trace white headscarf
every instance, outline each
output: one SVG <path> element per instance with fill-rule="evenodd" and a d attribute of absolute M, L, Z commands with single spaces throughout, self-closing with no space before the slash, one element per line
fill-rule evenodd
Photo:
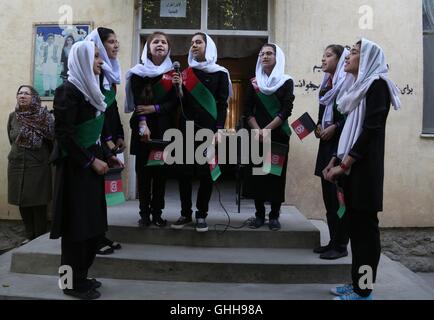
<path fill-rule="evenodd" d="M 206 34 L 206 48 L 205 57 L 206 61 L 202 62 L 199 62 L 193 59 L 192 49 L 190 48 L 188 59 L 189 66 L 194 69 L 198 69 L 207 73 L 213 73 L 221 71 L 225 72 L 228 76 L 229 84 L 229 98 L 233 96 L 233 92 L 232 83 L 229 71 L 225 68 L 217 64 L 218 55 L 217 50 L 215 43 L 210 36 Z"/>
<path fill-rule="evenodd" d="M 102 68 L 104 72 L 104 79 L 103 83 L 104 89 L 110 91 L 112 84 L 121 84 L 121 69 L 120 64 L 118 59 L 110 59 L 98 32 L 98 28 L 91 32 L 86 38 L 87 41 L 91 41 L 96 44 L 100 51 L 100 55 L 104 62 Z"/>
<path fill-rule="evenodd" d="M 394 83 L 388 77 L 388 67 L 385 58 L 384 51 L 377 44 L 366 39 L 362 39 L 358 78 L 347 91 L 341 91 L 338 97 L 338 110 L 343 114 L 348 115 L 339 143 L 338 152 L 338 157 L 343 160 L 347 156 L 359 137 L 363 129 L 363 125 L 366 111 L 366 94 L 374 81 L 380 79 L 385 80 L 388 86 L 392 104 L 395 110 L 400 109 L 401 105 L 399 96 L 400 92 Z"/>
<path fill-rule="evenodd" d="M 335 102 L 339 92 L 347 90 L 354 82 L 354 77 L 350 74 L 345 72 L 344 68 L 345 64 L 345 60 L 348 54 L 349 54 L 349 50 L 345 48 L 337 65 L 336 71 L 335 71 L 332 82 L 333 86 L 323 97 L 320 97 L 319 102 L 320 104 L 325 106 L 325 109 L 322 121 L 322 128 L 325 129 L 327 123 L 334 123 L 334 114 L 333 110 Z M 326 87 L 332 74 L 326 73 L 323 81 L 320 88 L 320 91 Z"/>
<path fill-rule="evenodd" d="M 107 106 L 105 102 L 105 96 L 101 93 L 99 80 L 99 76 L 94 74 L 93 68 L 95 57 L 95 43 L 88 41 L 81 41 L 76 43 L 72 46 L 68 61 L 68 66 L 69 70 L 68 75 L 68 81 L 75 85 L 80 92 L 82 92 L 86 100 L 90 102 L 98 111 L 105 112 Z"/>
<path fill-rule="evenodd" d="M 168 54 L 163 62 L 160 66 L 155 65 L 152 60 L 148 56 L 148 43 L 146 43 L 143 51 L 141 59 L 142 63 L 137 65 L 128 71 L 126 75 L 126 91 L 125 112 L 128 113 L 134 112 L 135 108 L 134 98 L 131 86 L 131 76 L 136 75 L 145 78 L 145 77 L 154 78 L 164 74 L 172 70 L 173 66 L 172 61 L 170 57 L 171 52 L 169 50 Z"/>
<path fill-rule="evenodd" d="M 266 95 L 271 95 L 275 93 L 285 82 L 291 79 L 292 80 L 290 76 L 285 74 L 285 56 L 281 48 L 275 44 L 273 44 L 276 48 L 276 64 L 270 76 L 267 75 L 263 69 L 261 61 L 261 57 L 258 58 L 256 69 L 256 78 L 258 86 L 261 92 Z"/>

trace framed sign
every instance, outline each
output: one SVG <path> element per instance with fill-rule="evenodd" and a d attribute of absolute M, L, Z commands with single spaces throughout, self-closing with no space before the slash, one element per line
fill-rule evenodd
<path fill-rule="evenodd" d="M 33 85 L 39 94 L 42 100 L 53 100 L 55 89 L 68 79 L 68 58 L 72 45 L 79 41 L 83 41 L 92 30 L 92 23 L 75 24 L 71 26 L 59 26 L 59 24 L 49 24 L 34 24 L 34 31 L 33 59 L 32 72 Z"/>

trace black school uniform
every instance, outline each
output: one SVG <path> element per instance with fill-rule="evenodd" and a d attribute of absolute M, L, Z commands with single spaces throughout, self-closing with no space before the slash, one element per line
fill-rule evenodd
<path fill-rule="evenodd" d="M 348 155 L 356 159 L 351 169 L 349 176 L 344 178 L 344 190 L 348 216 L 351 245 L 353 255 L 352 274 L 354 291 L 361 296 L 368 296 L 372 291 L 368 289 L 362 290 L 359 286 L 359 280 L 363 274 L 359 274 L 360 267 L 367 266 L 372 267 L 375 282 L 381 252 L 381 248 L 378 213 L 383 210 L 384 157 L 385 151 L 385 136 L 386 122 L 390 108 L 391 101 L 390 94 L 386 81 L 381 79 L 373 82 L 366 95 L 366 112 L 361 134 Z"/>
<path fill-rule="evenodd" d="M 186 131 L 187 121 L 194 121 L 195 125 L 195 133 L 200 129 L 209 129 L 215 133 L 220 129 L 224 129 L 227 115 L 229 92 L 229 79 L 227 73 L 220 71 L 213 73 L 208 73 L 195 69 L 191 69 L 199 80 L 209 91 L 216 101 L 217 113 L 216 119 L 207 111 L 203 108 L 193 95 L 189 92 L 184 85 L 183 90 L 184 94 L 182 111 L 180 116 L 179 127 L 184 136 L 184 149 L 186 145 Z M 209 210 L 209 202 L 211 198 L 213 186 L 209 165 L 201 165 L 197 164 L 191 165 L 186 165 L 186 152 L 184 152 L 184 165 L 178 166 L 181 206 L 182 208 L 181 215 L 185 217 L 192 217 L 192 181 L 194 177 L 198 177 L 200 181 L 196 205 L 197 210 L 196 214 L 196 218 L 206 218 Z M 195 151 L 201 143 L 195 143 Z"/>
<path fill-rule="evenodd" d="M 255 199 L 257 217 L 265 218 L 265 211 L 264 202 L 270 202 L 272 206 L 272 211 L 270 219 L 275 219 L 279 217 L 281 204 L 285 201 L 286 174 L 288 158 L 286 156 L 283 168 L 282 175 L 278 176 L 273 175 L 253 176 L 251 172 L 247 174 L 244 194 L 246 197 Z M 247 90 L 244 115 L 247 121 L 254 116 L 260 128 L 264 128 L 275 119 L 270 116 L 261 100 L 258 96 L 252 84 L 250 83 Z M 295 97 L 293 93 L 294 88 L 294 84 L 292 80 L 287 80 L 274 94 L 279 100 L 281 108 L 278 115 L 285 123 L 292 113 Z M 283 130 L 281 126 L 271 131 L 271 141 L 281 144 L 289 148 L 289 144 L 290 138 Z"/>
<path fill-rule="evenodd" d="M 151 150 L 151 146 L 140 141 L 139 130 L 139 117 L 135 111 L 130 119 L 131 135 L 131 140 L 130 153 L 136 156 L 136 164 L 135 168 L 137 174 L 140 205 L 140 215 L 143 217 L 151 215 L 160 217 L 165 206 L 165 189 L 168 166 L 154 167 L 146 167 Z M 174 88 L 158 101 L 153 97 L 152 88 L 162 79 L 163 75 L 153 78 L 143 78 L 137 75 L 133 75 L 131 79 L 131 86 L 134 98 L 135 105 L 159 105 L 159 112 L 146 116 L 147 124 L 151 132 L 151 139 L 162 139 L 166 130 L 174 127 L 178 104 L 178 99 Z"/>
<path fill-rule="evenodd" d="M 55 239 L 62 238 L 62 265 L 70 265 L 74 272 L 74 285 L 76 290 L 89 290 L 85 288 L 88 269 L 92 265 L 96 252 L 97 241 L 107 230 L 107 210 L 104 189 L 104 177 L 99 175 L 91 168 L 91 164 L 95 158 L 103 160 L 110 156 L 110 152 L 95 141 L 95 144 L 87 148 L 81 147 L 74 138 L 76 126 L 96 118 L 97 110 L 87 101 L 82 93 L 71 83 L 68 81 L 56 90 L 54 102 L 55 130 L 55 136 L 58 146 L 55 151 L 57 155 L 53 158 L 56 167 L 53 206 L 53 220 L 50 238 Z M 61 155 L 66 150 L 66 156 Z"/>

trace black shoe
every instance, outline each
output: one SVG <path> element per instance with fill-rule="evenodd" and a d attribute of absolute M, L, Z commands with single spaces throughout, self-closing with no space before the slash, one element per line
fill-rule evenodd
<path fill-rule="evenodd" d="M 208 226 L 205 218 L 198 218 L 196 224 L 196 231 L 200 233 L 208 232 Z"/>
<path fill-rule="evenodd" d="M 162 217 L 160 216 L 154 216 L 152 221 L 154 225 L 158 227 L 163 228 L 167 226 L 167 220 L 162 219 Z"/>
<path fill-rule="evenodd" d="M 144 215 L 146 216 L 142 216 L 142 217 L 138 222 L 139 226 L 142 227 L 147 227 L 151 226 L 152 222 L 149 215 Z"/>
<path fill-rule="evenodd" d="M 341 251 L 342 252 L 332 249 L 320 255 L 320 259 L 327 260 L 336 260 L 348 256 L 348 252 L 347 250 Z"/>
<path fill-rule="evenodd" d="M 177 230 L 179 230 L 183 228 L 187 225 L 192 223 L 192 219 L 191 217 L 187 217 L 181 216 L 176 222 L 171 225 L 171 228 Z"/>
<path fill-rule="evenodd" d="M 113 241 L 107 238 L 104 238 L 104 244 L 110 247 L 114 250 L 120 250 L 122 248 L 121 244 Z"/>
<path fill-rule="evenodd" d="M 101 287 L 102 285 L 102 283 L 93 278 L 89 279 L 86 280 L 89 282 L 91 288 L 93 289 L 97 289 Z"/>
<path fill-rule="evenodd" d="M 93 289 L 91 289 L 87 291 L 79 291 L 68 289 L 66 289 L 62 292 L 66 295 L 70 296 L 83 300 L 95 300 L 101 297 L 101 295 L 97 290 Z"/>
<path fill-rule="evenodd" d="M 329 244 L 325 246 L 321 246 L 314 249 L 313 252 L 317 254 L 322 254 L 330 250 L 331 250 L 331 245 Z"/>
<path fill-rule="evenodd" d="M 99 247 L 97 250 L 96 254 L 99 255 L 109 255 L 114 253 L 114 249 L 113 248 L 109 246 L 104 244 L 104 246 Z"/>
<path fill-rule="evenodd" d="M 279 231 L 281 229 L 281 225 L 278 219 L 270 219 L 269 224 L 269 229 L 272 231 Z"/>
<path fill-rule="evenodd" d="M 257 217 L 249 224 L 249 228 L 254 229 L 258 229 L 262 227 L 265 223 L 265 219 L 263 218 L 259 218 Z"/>

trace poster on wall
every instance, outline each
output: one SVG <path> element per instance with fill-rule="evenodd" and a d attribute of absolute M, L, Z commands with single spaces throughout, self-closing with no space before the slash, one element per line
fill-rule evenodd
<path fill-rule="evenodd" d="M 179 18 L 186 18 L 187 0 L 161 0 L 160 17 Z"/>
<path fill-rule="evenodd" d="M 33 85 L 39 94 L 42 100 L 53 100 L 55 89 L 66 81 L 68 76 L 68 58 L 72 45 L 79 41 L 83 41 L 92 29 L 92 23 L 84 23 L 80 24 L 75 24 L 71 26 L 60 26 L 57 24 L 35 24 L 34 27 L 33 69 L 32 73 Z"/>

